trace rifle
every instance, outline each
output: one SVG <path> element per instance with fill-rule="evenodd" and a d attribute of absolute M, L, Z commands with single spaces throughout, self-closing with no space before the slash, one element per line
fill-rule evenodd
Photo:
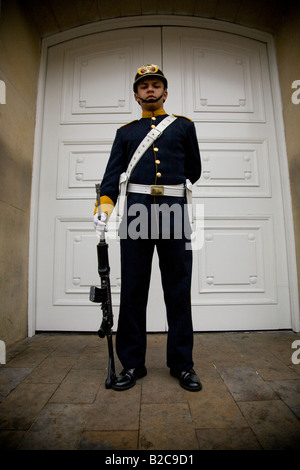
<path fill-rule="evenodd" d="M 97 246 L 98 268 L 98 272 L 101 282 L 101 287 L 93 286 L 90 287 L 90 301 L 97 303 L 101 303 L 101 307 L 103 316 L 101 324 L 97 334 L 101 338 L 107 337 L 108 353 L 108 373 L 105 385 L 107 389 L 111 388 L 116 376 L 115 371 L 114 355 L 113 348 L 112 337 L 113 317 L 111 296 L 110 277 L 109 278 L 110 270 L 108 255 L 108 244 L 106 243 L 104 230 L 101 234 L 99 242 Z M 96 189 L 98 208 L 99 219 L 100 217 L 100 184 L 96 184 Z"/>

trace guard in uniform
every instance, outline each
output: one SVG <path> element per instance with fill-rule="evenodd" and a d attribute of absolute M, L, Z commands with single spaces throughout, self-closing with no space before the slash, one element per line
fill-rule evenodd
<path fill-rule="evenodd" d="M 146 312 L 153 254 L 155 247 L 157 250 L 168 323 L 167 365 L 170 369 L 170 374 L 178 379 L 181 386 L 189 391 L 197 391 L 202 389 L 200 381 L 193 369 L 193 332 L 190 297 L 192 265 L 192 251 L 186 247 L 191 233 L 186 206 L 186 180 L 194 183 L 199 179 L 201 172 L 201 162 L 194 123 L 185 117 L 176 116 L 176 118 L 143 154 L 131 174 L 127 190 L 127 200 L 119 232 L 121 247 L 121 296 L 119 318 L 116 339 L 116 351 L 122 365 L 123 369 L 113 386 L 114 390 L 125 390 L 135 385 L 137 379 L 148 374 L 145 364 L 146 346 Z M 119 196 L 119 183 L 120 175 L 125 172 L 132 157 L 140 143 L 151 129 L 155 129 L 167 116 L 163 104 L 167 98 L 167 79 L 157 65 L 150 64 L 141 67 L 136 74 L 133 87 L 135 99 L 142 108 L 142 118 L 132 122 L 118 129 L 100 189 L 101 219 L 99 220 L 95 209 L 94 224 L 96 231 L 107 230 L 106 224 Z"/>

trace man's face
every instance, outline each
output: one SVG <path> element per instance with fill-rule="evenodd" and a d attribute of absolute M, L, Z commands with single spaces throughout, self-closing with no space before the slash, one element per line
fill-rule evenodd
<path fill-rule="evenodd" d="M 164 101 L 167 97 L 167 91 L 164 92 L 164 85 L 163 81 L 158 78 L 154 77 L 146 77 L 140 81 L 137 86 L 137 93 L 135 93 L 135 97 L 136 101 L 140 103 L 142 108 L 150 110 L 154 109 L 158 109 L 162 107 Z M 153 103 L 153 101 L 161 96 L 163 95 L 157 102 Z M 141 99 L 146 100 L 146 102 L 142 102 Z"/>

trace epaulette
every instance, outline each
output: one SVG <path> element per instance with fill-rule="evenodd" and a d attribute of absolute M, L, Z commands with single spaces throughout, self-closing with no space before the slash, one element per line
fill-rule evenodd
<path fill-rule="evenodd" d="M 185 116 L 177 115 L 174 114 L 174 116 L 184 118 L 192 122 L 193 121 L 189 118 Z"/>
<path fill-rule="evenodd" d="M 127 123 L 120 127 L 121 128 L 133 123 L 138 121 L 139 120 L 134 120 L 132 121 Z"/>

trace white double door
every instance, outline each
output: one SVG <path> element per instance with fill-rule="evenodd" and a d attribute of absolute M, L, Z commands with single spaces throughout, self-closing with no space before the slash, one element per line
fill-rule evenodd
<path fill-rule="evenodd" d="M 96 253 L 97 238 L 92 225 L 96 183 L 101 181 L 117 128 L 140 117 L 141 112 L 133 97 L 132 84 L 137 68 L 144 63 L 155 63 L 162 66 L 169 83 L 169 96 L 165 104 L 166 112 L 187 116 L 195 122 L 202 160 L 203 171 L 200 180 L 195 184 L 193 197 L 195 212 L 203 203 L 205 219 L 204 232 L 199 218 L 195 223 L 204 246 L 194 252 L 192 299 L 194 330 L 199 331 L 287 328 L 291 326 L 280 173 L 269 76 L 267 51 L 264 43 L 233 34 L 189 28 L 153 27 L 112 31 L 88 35 L 49 47 L 48 51 L 44 101 L 43 126 L 40 160 L 36 263 L 36 330 L 97 331 L 101 319 L 100 308 L 89 301 L 89 285 L 99 284 Z M 148 331 L 166 331 L 167 325 L 159 269 L 154 257 L 147 321 Z M 112 226 L 109 232 L 109 251 L 114 317 L 117 324 L 121 284 L 119 240 Z"/>

